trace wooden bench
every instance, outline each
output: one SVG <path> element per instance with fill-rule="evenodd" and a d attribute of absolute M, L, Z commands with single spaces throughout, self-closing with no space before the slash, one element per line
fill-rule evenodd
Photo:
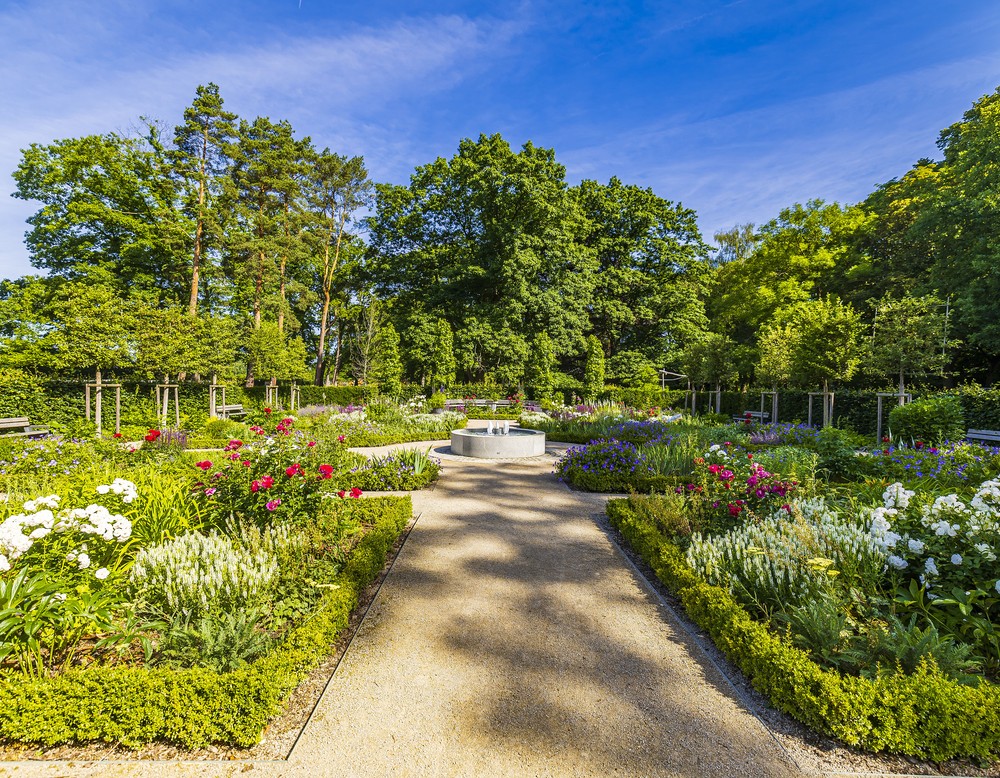
<path fill-rule="evenodd" d="M 970 440 L 976 440 L 1000 445 L 1000 431 L 990 430 L 975 430 L 971 429 L 967 431 L 966 438 Z"/>
<path fill-rule="evenodd" d="M 0 419 L 0 435 L 12 437 L 17 437 L 21 436 L 31 438 L 42 437 L 49 434 L 49 429 L 45 427 L 37 427 L 31 424 L 27 417 L 13 417 Z"/>
<path fill-rule="evenodd" d="M 748 418 L 761 423 L 768 421 L 770 417 L 769 412 L 752 411 L 748 411 L 741 415 L 734 415 L 732 418 L 734 422 L 745 422 Z"/>
<path fill-rule="evenodd" d="M 509 407 L 511 404 L 509 400 L 493 400 L 476 398 L 474 399 L 453 399 L 445 401 L 445 410 L 452 410 L 459 407 L 467 408 L 468 407 L 481 407 L 488 408 L 492 411 L 496 411 L 499 408 Z"/>
<path fill-rule="evenodd" d="M 219 406 L 217 409 L 221 419 L 240 418 L 244 417 L 247 413 L 242 404 L 235 404 L 233 405 L 229 405 Z"/>

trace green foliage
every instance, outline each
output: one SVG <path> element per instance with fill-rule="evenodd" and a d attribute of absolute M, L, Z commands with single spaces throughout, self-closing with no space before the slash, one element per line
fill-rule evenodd
<path fill-rule="evenodd" d="M 206 667 L 219 674 L 229 673 L 265 655 L 270 647 L 272 642 L 269 636 L 258 629 L 260 614 L 253 610 L 240 609 L 232 612 L 205 613 L 195 619 L 172 626 L 163 637 L 159 647 L 158 664 L 179 668 Z"/>
<path fill-rule="evenodd" d="M 600 341 L 592 335 L 586 339 L 586 363 L 584 372 L 583 389 L 587 400 L 596 400 L 604 390 L 605 372 L 605 356 Z"/>
<path fill-rule="evenodd" d="M 973 647 L 967 644 L 957 645 L 952 637 L 940 634 L 934 624 L 921 628 L 917 624 L 917 615 L 913 614 L 907 623 L 892 615 L 886 628 L 878 624 L 869 634 L 869 644 L 865 654 L 883 665 L 883 671 L 891 672 L 897 665 L 909 674 L 915 673 L 923 662 L 930 660 L 945 676 L 958 680 L 972 680 L 968 674 L 978 669 L 979 663 L 969 658 Z"/>
<path fill-rule="evenodd" d="M 938 445 L 948 441 L 958 441 L 964 437 L 966 429 L 960 400 L 956 397 L 948 395 L 937 395 L 915 400 L 907 405 L 894 407 L 889 416 L 889 427 L 894 438 L 908 445 L 917 440 Z"/>
<path fill-rule="evenodd" d="M 365 527 L 342 572 L 334 578 L 312 616 L 288 634 L 275 651 L 257 661 L 223 675 L 207 668 L 180 670 L 121 667 L 93 667 L 53 677 L 36 678 L 8 675 L 0 688 L 0 736 L 9 741 L 45 744 L 98 741 L 134 747 L 160 740 L 195 749 L 215 743 L 249 746 L 257 742 L 269 720 L 280 712 L 284 699 L 324 656 L 344 628 L 362 590 L 381 570 L 387 553 L 412 516 L 410 498 L 386 497 L 337 502 L 326 509 L 338 512 L 338 521 L 353 521 Z"/>
<path fill-rule="evenodd" d="M 991 759 L 1000 758 L 1000 691 L 994 684 L 961 685 L 943 675 L 932 662 L 919 663 L 914 674 L 889 674 L 870 679 L 847 676 L 819 667 L 807 654 L 753 620 L 726 590 L 700 582 L 684 561 L 681 551 L 659 533 L 651 523 L 639 519 L 624 500 L 608 502 L 607 511 L 612 523 L 653 569 L 655 574 L 682 602 L 688 614 L 775 707 L 821 733 L 836 737 L 848 744 L 873 751 L 888 751 L 941 761 L 956 757 Z"/>

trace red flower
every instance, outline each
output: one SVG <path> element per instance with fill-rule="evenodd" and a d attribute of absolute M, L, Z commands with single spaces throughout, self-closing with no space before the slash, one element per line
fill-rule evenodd
<path fill-rule="evenodd" d="M 337 496 L 342 499 L 345 497 L 346 493 L 344 490 L 341 490 L 337 492 Z"/>
<path fill-rule="evenodd" d="M 281 424 L 287 427 L 293 424 L 294 420 L 289 417 L 287 417 L 282 419 Z"/>
<path fill-rule="evenodd" d="M 144 440 L 148 442 L 154 442 L 159 438 L 161 433 L 157 430 L 154 429 L 149 431 L 144 437 Z"/>
<path fill-rule="evenodd" d="M 261 483 L 258 479 L 251 482 L 251 491 L 255 493 L 258 492 L 261 487 Z"/>
<path fill-rule="evenodd" d="M 251 462 L 248 460 L 243 460 L 242 463 L 242 465 L 246 467 L 250 467 L 251 466 Z"/>
<path fill-rule="evenodd" d="M 122 437 L 122 434 L 119 432 L 117 432 L 113 434 L 113 437 L 117 439 Z"/>
<path fill-rule="evenodd" d="M 318 469 L 320 474 L 321 478 L 326 479 L 331 478 L 334 470 L 333 466 L 328 464 L 321 464 Z"/>
<path fill-rule="evenodd" d="M 234 451 L 239 448 L 243 445 L 242 441 L 233 439 L 229 441 L 229 443 L 225 446 L 224 451 Z"/>
<path fill-rule="evenodd" d="M 264 413 L 266 414 L 270 414 L 272 413 L 272 409 L 269 407 L 265 407 L 264 409 Z"/>
<path fill-rule="evenodd" d="M 286 468 L 285 472 L 287 477 L 292 477 L 298 474 L 302 474 L 302 468 L 300 464 L 296 463 Z"/>
<path fill-rule="evenodd" d="M 308 447 L 314 447 L 317 445 L 316 441 L 309 441 L 307 444 Z"/>
<path fill-rule="evenodd" d="M 346 439 L 345 435 L 338 435 L 337 439 L 339 443 L 345 443 Z"/>
<path fill-rule="evenodd" d="M 274 479 L 269 475 L 265 475 L 261 480 L 261 486 L 266 489 L 271 488 L 274 484 Z"/>
<path fill-rule="evenodd" d="M 882 438 L 882 442 L 885 443 L 889 443 L 890 441 L 890 437 L 888 436 L 883 436 Z"/>
<path fill-rule="evenodd" d="M 729 503 L 728 508 L 729 513 L 733 518 L 739 515 L 743 509 L 741 504 L 736 503 Z"/>
<path fill-rule="evenodd" d="M 240 455 L 236 452 L 232 452 L 229 456 L 230 461 L 235 461 L 240 459 Z"/>
<path fill-rule="evenodd" d="M 200 468 L 204 471 L 206 471 L 212 467 L 212 462 L 207 460 L 204 461 L 198 462 L 197 461 L 196 466 Z"/>
<path fill-rule="evenodd" d="M 364 493 L 359 488 L 355 487 L 350 490 L 350 497 L 354 498 L 358 498 Z"/>

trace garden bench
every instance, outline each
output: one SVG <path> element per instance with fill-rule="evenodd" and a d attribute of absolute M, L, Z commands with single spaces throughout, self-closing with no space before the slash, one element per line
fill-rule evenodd
<path fill-rule="evenodd" d="M 967 431 L 966 438 L 970 440 L 976 440 L 1000 445 L 1000 431 L 992 430 L 975 430 L 971 429 Z"/>
<path fill-rule="evenodd" d="M 13 417 L 0 419 L 0 435 L 15 437 L 22 436 L 31 438 L 43 436 L 49 434 L 49 429 L 45 427 L 37 427 L 31 424 L 27 417 Z"/>
<path fill-rule="evenodd" d="M 241 418 L 247 414 L 247 412 L 241 404 L 236 404 L 230 405 L 219 406 L 218 410 L 221 419 Z"/>
<path fill-rule="evenodd" d="M 731 418 L 737 422 L 742 421 L 746 421 L 747 417 L 761 423 L 768 421 L 770 417 L 769 412 L 753 411 L 747 411 L 741 415 L 735 415 Z"/>
<path fill-rule="evenodd" d="M 476 399 L 453 399 L 445 401 L 445 410 L 452 410 L 458 407 L 483 407 L 488 408 L 492 411 L 496 411 L 499 408 L 509 407 L 511 404 L 509 400 L 495 400 L 475 398 Z"/>

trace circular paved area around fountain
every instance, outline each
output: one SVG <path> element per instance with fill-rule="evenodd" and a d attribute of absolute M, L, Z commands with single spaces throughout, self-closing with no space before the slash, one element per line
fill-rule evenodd
<path fill-rule="evenodd" d="M 691 641 L 670 610 L 648 587 L 595 521 L 607 498 L 569 491 L 551 473 L 555 450 L 547 456 L 515 462 L 492 462 L 448 457 L 438 485 L 413 495 L 418 520 L 303 733 L 286 761 L 190 763 L 21 763 L 0 773 L 27 775 L 191 775 L 326 776 L 791 776 L 801 774 L 768 731 L 744 706 L 720 672 Z M 447 442 L 421 445 L 441 450 Z"/>

